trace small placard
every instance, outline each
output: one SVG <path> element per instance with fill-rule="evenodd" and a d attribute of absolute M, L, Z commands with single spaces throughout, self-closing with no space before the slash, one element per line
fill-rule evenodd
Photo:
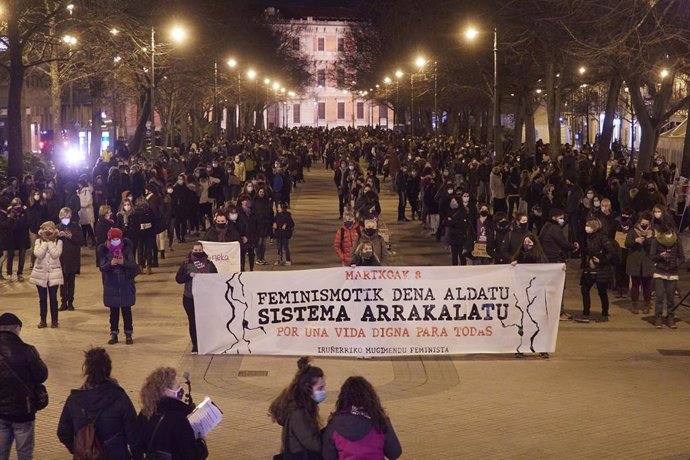
<path fill-rule="evenodd" d="M 487 247 L 486 243 L 475 243 L 473 249 L 472 254 L 474 257 L 483 258 L 490 258 L 490 257 L 487 252 Z"/>
<path fill-rule="evenodd" d="M 615 235 L 615 239 L 621 248 L 625 248 L 625 242 L 627 237 L 627 233 L 619 231 L 617 231 Z"/>

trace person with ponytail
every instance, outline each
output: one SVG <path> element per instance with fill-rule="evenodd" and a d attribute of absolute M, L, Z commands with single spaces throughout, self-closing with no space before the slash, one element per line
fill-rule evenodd
<path fill-rule="evenodd" d="M 309 363 L 309 357 L 303 357 L 298 360 L 298 371 L 291 382 L 270 405 L 269 414 L 273 420 L 283 427 L 281 438 L 281 451 L 284 459 L 295 458 L 321 459 L 321 423 L 318 405 L 326 399 L 326 385 L 322 369 Z M 291 454 L 300 454 L 299 458 Z"/>

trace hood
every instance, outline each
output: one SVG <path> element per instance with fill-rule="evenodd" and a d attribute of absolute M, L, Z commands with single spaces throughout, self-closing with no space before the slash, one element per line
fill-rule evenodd
<path fill-rule="evenodd" d="M 334 415 L 329 423 L 333 428 L 333 430 L 337 432 L 342 436 L 351 441 L 356 441 L 365 437 L 370 431 L 373 425 L 370 419 L 363 415 L 354 415 L 350 413 L 342 413 Z"/>
<path fill-rule="evenodd" d="M 99 411 L 110 406 L 114 405 L 117 400 L 124 391 L 116 382 L 110 381 L 93 388 L 85 389 L 87 388 L 74 389 L 71 391 L 70 396 L 78 407 L 89 408 L 89 411 Z"/>

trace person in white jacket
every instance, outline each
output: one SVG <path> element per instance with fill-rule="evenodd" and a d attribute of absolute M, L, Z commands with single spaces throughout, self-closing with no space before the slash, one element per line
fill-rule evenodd
<path fill-rule="evenodd" d="M 38 328 L 47 328 L 48 297 L 50 301 L 51 328 L 58 328 L 58 287 L 64 283 L 63 274 L 60 261 L 63 247 L 63 242 L 57 239 L 59 232 L 54 222 L 48 221 L 41 224 L 38 234 L 40 238 L 36 240 L 33 251 L 36 259 L 29 282 L 36 285 L 39 295 L 40 317 Z"/>

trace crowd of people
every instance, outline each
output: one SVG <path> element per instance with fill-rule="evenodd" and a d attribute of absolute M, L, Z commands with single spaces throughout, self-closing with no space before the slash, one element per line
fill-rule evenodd
<path fill-rule="evenodd" d="M 37 287 L 40 328 L 59 328 L 59 312 L 75 310 L 75 294 L 83 250 L 93 251 L 103 287 L 103 305 L 109 309 L 109 345 L 118 344 L 121 318 L 127 346 L 134 343 L 132 307 L 136 304 L 137 277 L 149 274 L 182 243 L 191 242 L 191 249 L 177 270 L 174 280 L 181 285 L 193 353 L 198 351 L 192 281 L 196 274 L 217 272 L 201 241 L 240 243 L 241 271 L 267 264 L 274 246 L 276 267 L 291 265 L 290 243 L 296 224 L 289 209 L 291 195 L 318 161 L 333 174 L 341 224 L 334 234 L 333 251 L 343 266 L 373 266 L 389 264 L 388 242 L 380 230 L 383 223 L 380 194 L 386 192 L 398 195 L 397 226 L 419 221 L 429 239 L 447 247 L 451 265 L 469 265 L 579 262 L 582 311 L 574 317 L 561 306 L 561 320 L 590 321 L 592 314 L 591 287 L 596 287 L 601 305 L 600 321 L 610 320 L 609 295 L 623 300 L 633 314 L 650 313 L 654 297 L 654 325 L 675 329 L 676 288 L 684 255 L 679 229 L 683 227 L 688 185 L 679 176 L 676 166 L 657 156 L 650 171 L 637 171 L 635 162 L 615 147 L 608 162 L 595 159 L 596 144 L 578 150 L 566 144 L 557 158 L 550 154 L 549 145 L 519 146 L 498 157 L 491 146 L 443 135 L 414 137 L 379 129 L 297 129 L 249 133 L 240 140 L 181 145 L 153 160 L 120 152 L 107 152 L 91 169 L 47 165 L 22 178 L 12 178 L 0 192 L 0 268 L 0 282 L 24 282 L 25 264 L 30 259 L 29 282 Z M 72 452 L 85 447 L 74 443 L 81 430 L 95 427 L 103 449 L 119 453 L 107 458 L 139 458 L 154 451 L 173 452 L 172 458 L 204 458 L 209 452 L 184 423 L 190 407 L 181 401 L 184 394 L 174 369 L 159 368 L 148 377 L 141 391 L 142 410 L 138 417 L 129 398 L 111 377 L 112 364 L 105 349 L 87 350 L 84 364 L 85 384 L 69 396 L 60 421 L 57 437 Z M 401 446 L 372 386 L 362 377 L 352 377 L 343 384 L 337 406 L 323 431 L 317 407 L 325 396 L 324 372 L 301 359 L 294 381 L 271 405 L 270 414 L 283 428 L 282 447 L 284 453 L 312 452 L 313 458 L 356 458 L 360 453 L 398 458 Z M 0 317 L 0 353 L 11 365 L 0 369 L 0 382 L 24 382 L 30 387 L 41 385 L 48 373 L 36 350 L 19 340 L 22 323 L 15 315 Z M 0 388 L 0 421 L 3 426 L 0 459 L 15 439 L 22 458 L 31 458 L 35 404 L 27 404 L 20 385 Z M 15 362 L 29 365 L 14 375 Z M 185 432 L 174 440 L 164 433 Z"/>

